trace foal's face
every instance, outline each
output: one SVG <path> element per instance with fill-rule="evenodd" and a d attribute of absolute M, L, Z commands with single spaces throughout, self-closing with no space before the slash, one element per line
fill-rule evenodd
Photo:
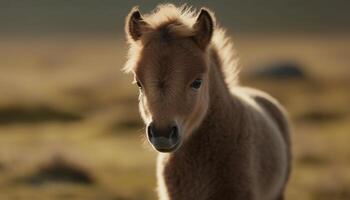
<path fill-rule="evenodd" d="M 184 141 L 189 137 L 196 127 L 200 125 L 207 111 L 209 103 L 209 94 L 208 64 L 206 52 L 206 48 L 210 41 L 213 31 L 213 20 L 209 11 L 202 8 L 193 26 L 184 28 L 178 21 L 171 21 L 158 28 L 148 17 L 145 21 L 137 9 L 133 9 L 129 15 L 126 22 L 126 31 L 129 41 L 134 47 L 137 46 L 137 52 L 131 52 L 134 57 L 131 71 L 134 73 L 135 81 L 139 88 L 139 106 L 142 117 L 146 125 L 146 134 L 149 141 L 155 149 L 161 152 L 172 152 L 179 148 Z M 156 20 L 164 18 L 166 20 L 170 18 L 160 15 L 151 19 Z M 182 29 L 181 34 L 177 31 Z M 177 29 L 170 29 L 175 26 Z"/>
<path fill-rule="evenodd" d="M 168 152 L 176 150 L 191 133 L 201 122 L 208 108 L 208 73 L 207 64 L 202 51 L 194 42 L 188 39 L 181 39 L 163 43 L 158 41 L 150 42 L 142 51 L 140 59 L 134 72 L 136 84 L 139 86 L 139 106 L 142 117 L 146 124 L 147 128 L 147 137 L 155 149 L 162 152 Z"/>

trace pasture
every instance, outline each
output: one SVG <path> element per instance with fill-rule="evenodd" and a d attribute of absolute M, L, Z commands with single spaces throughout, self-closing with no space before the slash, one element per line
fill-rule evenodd
<path fill-rule="evenodd" d="M 0 171 L 0 199 L 80 199 L 147 200 L 155 199 L 155 153 L 144 140 L 144 130 L 137 108 L 137 86 L 131 85 L 132 77 L 124 75 L 120 70 L 125 62 L 126 47 L 123 37 L 114 35 L 92 34 L 79 35 L 69 34 L 48 36 L 17 36 L 5 35 L 0 38 Z M 234 40 L 240 56 L 242 84 L 263 89 L 277 98 L 288 110 L 293 127 L 293 145 L 294 163 L 291 177 L 287 191 L 287 199 L 320 200 L 325 199 L 344 200 L 350 198 L 350 147 L 348 143 L 350 127 L 349 87 L 350 81 L 349 59 L 350 45 L 350 37 L 345 34 L 300 34 L 236 34 Z M 281 79 L 253 78 L 248 74 L 271 60 L 284 60 L 291 59 L 297 63 L 305 73 L 305 77 L 294 79 Z"/>
<path fill-rule="evenodd" d="M 144 128 L 138 111 L 137 86 L 131 84 L 133 76 L 124 74 L 120 71 L 126 60 L 127 48 L 123 34 L 124 18 L 132 6 L 139 4 L 141 11 L 149 10 L 162 1 L 102 1 L 86 0 L 64 1 L 16 1 L 0 0 L 0 199 L 51 200 L 61 199 L 84 200 L 102 199 L 111 200 L 156 200 L 155 153 L 145 139 Z M 286 193 L 286 199 L 311 200 L 350 200 L 350 115 L 350 46 L 348 1 L 286 1 L 272 0 L 263 2 L 254 1 L 191 1 L 187 3 L 199 6 L 204 5 L 214 10 L 219 21 L 233 34 L 233 38 L 240 60 L 242 84 L 264 90 L 279 100 L 289 113 L 292 126 L 293 169 Z M 290 63 L 300 69 L 303 75 L 298 78 L 261 78 L 251 75 L 275 62 Z"/>

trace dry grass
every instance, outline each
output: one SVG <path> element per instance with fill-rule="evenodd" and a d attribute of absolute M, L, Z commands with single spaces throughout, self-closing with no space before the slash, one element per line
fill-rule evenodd
<path fill-rule="evenodd" d="M 0 38 L 0 124 L 0 199 L 87 199 L 140 200 L 155 199 L 155 153 L 143 144 L 142 123 L 138 114 L 136 88 L 130 84 L 133 79 L 119 72 L 123 64 L 126 50 L 122 41 L 109 36 L 63 36 L 61 37 L 20 37 L 4 37 Z M 258 63 L 281 58 L 294 59 L 302 64 L 310 77 L 305 80 L 252 80 L 244 77 L 242 83 L 268 91 L 285 105 L 290 113 L 294 131 L 293 139 L 294 167 L 287 193 L 287 199 L 317 200 L 322 199 L 350 199 L 350 148 L 348 144 L 350 125 L 350 108 L 348 104 L 350 97 L 348 90 L 350 73 L 348 67 L 350 61 L 346 52 L 350 52 L 350 37 L 340 36 L 279 35 L 278 37 L 269 35 L 255 36 L 236 36 L 236 43 L 242 58 L 242 63 L 249 66 L 242 71 L 244 75 Z M 22 181 L 23 177 L 45 177 L 45 181 L 34 185 L 30 182 Z M 90 184 L 72 181 L 72 176 L 78 175 L 90 180 Z M 52 174 L 62 176 L 62 168 L 67 179 L 57 180 Z M 55 159 L 55 155 L 60 155 L 60 160 Z"/>

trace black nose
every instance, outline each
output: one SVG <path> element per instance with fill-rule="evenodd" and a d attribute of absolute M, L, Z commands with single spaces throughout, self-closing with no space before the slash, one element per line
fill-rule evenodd
<path fill-rule="evenodd" d="M 147 131 L 148 139 L 155 149 L 161 152 L 170 152 L 176 149 L 178 146 L 180 142 L 180 136 L 178 128 L 176 125 L 170 126 L 169 128 L 163 129 L 157 129 L 154 123 L 150 123 L 147 128 Z"/>

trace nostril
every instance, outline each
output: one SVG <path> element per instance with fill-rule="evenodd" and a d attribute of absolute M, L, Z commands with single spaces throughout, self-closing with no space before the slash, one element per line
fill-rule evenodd
<path fill-rule="evenodd" d="M 177 126 L 174 126 L 171 128 L 170 139 L 175 140 L 177 140 L 179 136 L 178 134 L 178 130 Z"/>
<path fill-rule="evenodd" d="M 149 138 L 153 138 L 154 136 L 154 128 L 152 123 L 148 125 L 147 129 L 147 133 Z"/>

